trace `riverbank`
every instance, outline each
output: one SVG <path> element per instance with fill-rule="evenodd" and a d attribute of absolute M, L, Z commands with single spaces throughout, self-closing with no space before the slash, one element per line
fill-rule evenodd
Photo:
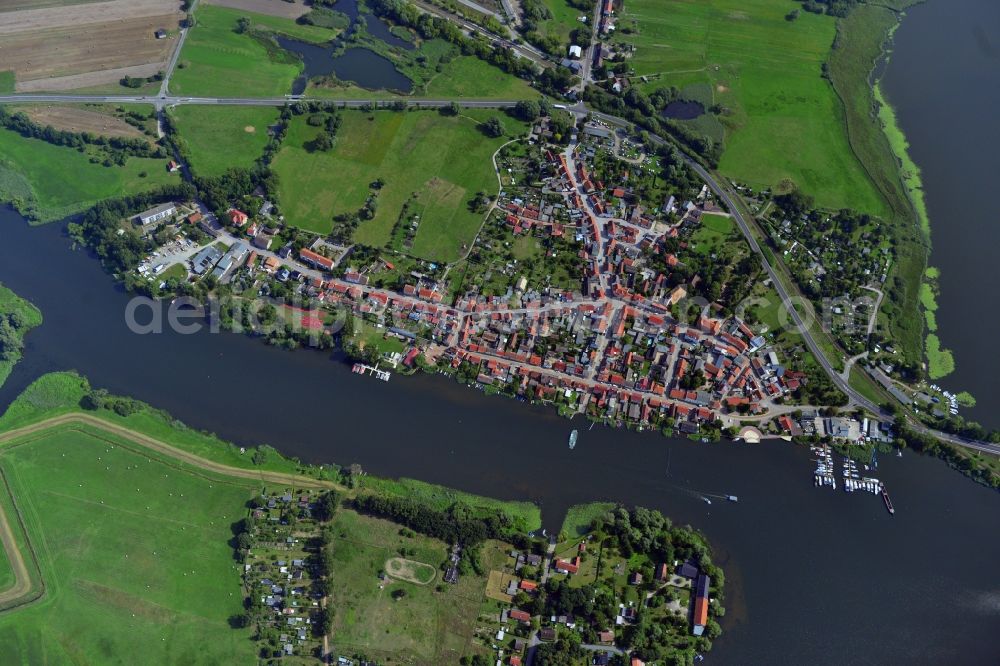
<path fill-rule="evenodd" d="M 11 290 L 0 284 L 0 387 L 4 383 L 16 364 L 21 359 L 24 342 L 24 337 L 34 328 L 42 324 L 42 314 L 36 307 L 29 302 L 21 298 Z"/>
<path fill-rule="evenodd" d="M 845 123 L 851 148 L 887 203 L 891 214 L 887 220 L 898 243 L 896 247 L 897 263 L 893 269 L 888 296 L 879 316 L 879 327 L 893 340 L 910 365 L 918 367 L 924 356 L 924 325 L 919 303 L 921 282 L 929 250 L 929 227 L 922 199 L 910 195 L 920 190 L 919 171 L 908 167 L 906 161 L 896 155 L 897 147 L 905 157 L 905 139 L 895 123 L 890 107 L 882 102 L 877 84 L 878 71 L 889 51 L 892 34 L 902 19 L 900 10 L 920 0 L 895 0 L 892 8 L 880 5 L 862 4 L 855 6 L 847 17 L 838 20 L 837 34 L 826 68 L 827 75 L 843 106 Z"/>

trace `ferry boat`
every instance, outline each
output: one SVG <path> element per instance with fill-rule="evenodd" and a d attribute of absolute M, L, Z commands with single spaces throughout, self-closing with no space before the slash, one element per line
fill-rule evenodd
<path fill-rule="evenodd" d="M 578 435 L 578 431 L 574 429 L 570 434 L 568 442 L 570 450 L 574 449 L 577 441 Z"/>
<path fill-rule="evenodd" d="M 881 493 L 883 499 L 887 509 L 890 514 L 894 515 L 895 511 L 891 501 L 887 492 L 883 486 Z"/>

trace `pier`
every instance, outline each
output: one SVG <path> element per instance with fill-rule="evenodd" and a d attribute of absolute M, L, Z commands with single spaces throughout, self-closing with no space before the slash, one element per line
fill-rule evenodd
<path fill-rule="evenodd" d="M 383 381 L 389 381 L 391 374 L 389 371 L 381 370 L 376 367 L 371 366 L 361 363 L 356 363 L 352 368 L 352 372 L 363 375 L 365 374 L 369 374 Z"/>

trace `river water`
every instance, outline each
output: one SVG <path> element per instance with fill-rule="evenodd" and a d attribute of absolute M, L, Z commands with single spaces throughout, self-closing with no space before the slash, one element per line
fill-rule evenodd
<path fill-rule="evenodd" d="M 996 390 L 996 379 L 1000 374 L 1000 354 L 996 352 L 995 336 L 998 320 L 996 249 L 1000 236 L 1000 213 L 990 194 L 1000 181 L 1000 125 L 997 121 L 997 110 L 1000 106 L 1000 3 L 995 0 L 932 0 L 907 10 L 907 16 L 895 34 L 893 51 L 881 85 L 909 142 L 910 154 L 921 170 L 932 233 L 931 265 L 941 269 L 938 323 L 942 345 L 953 351 L 957 370 L 940 384 L 955 390 L 968 390 L 979 400 L 976 409 L 962 409 L 962 414 L 992 428 L 1000 427 L 1000 397 Z"/>
<path fill-rule="evenodd" d="M 124 322 L 127 297 L 85 252 L 72 250 L 60 224 L 31 229 L 10 210 L 0 210 L 0 281 L 41 308 L 45 323 L 28 336 L 25 357 L 0 392 L 0 409 L 41 373 L 75 368 L 98 386 L 145 400 L 189 423 L 241 444 L 267 443 L 310 462 L 359 463 L 372 474 L 412 477 L 504 499 L 527 499 L 540 503 L 547 527 L 557 527 L 569 505 L 597 499 L 656 507 L 676 521 L 694 525 L 708 534 L 729 582 L 724 633 L 707 662 L 721 664 L 996 664 L 1000 656 L 1000 575 L 999 494 L 969 482 L 936 460 L 911 455 L 884 458 L 878 472 L 893 495 L 898 513 L 890 518 L 878 497 L 814 489 L 809 451 L 780 441 L 753 446 L 731 443 L 703 444 L 568 422 L 546 409 L 482 394 L 439 376 L 395 377 L 388 383 L 354 375 L 339 356 L 310 351 L 284 352 L 232 333 L 133 335 Z M 702 493 L 739 495 L 738 504 L 717 500 L 710 506 L 698 498 Z M 572 425 L 582 430 L 575 451 L 569 451 L 565 439 Z"/>

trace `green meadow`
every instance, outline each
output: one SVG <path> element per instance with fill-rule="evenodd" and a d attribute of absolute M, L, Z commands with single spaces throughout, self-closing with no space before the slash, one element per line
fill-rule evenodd
<path fill-rule="evenodd" d="M 319 43 L 333 39 L 338 31 L 312 26 L 302 26 L 290 20 L 209 5 L 201 5 L 196 12 L 197 24 L 190 31 L 179 60 L 179 65 L 169 83 L 172 94 L 216 97 L 281 96 L 290 92 L 292 84 L 302 69 L 302 63 L 280 49 L 270 48 L 250 34 L 238 34 L 235 30 L 240 17 L 250 17 L 253 28 L 282 33 L 296 38 Z"/>
<path fill-rule="evenodd" d="M 293 119 L 282 147 L 271 166 L 278 175 L 280 206 L 290 224 L 322 233 L 330 232 L 333 215 L 356 212 L 366 203 L 372 181 L 383 179 L 375 217 L 360 224 L 353 239 L 374 247 L 386 244 L 405 203 L 421 220 L 411 254 L 431 260 L 452 261 L 460 256 L 463 243 L 470 243 L 480 227 L 484 216 L 469 211 L 468 202 L 479 190 L 495 194 L 498 186 L 491 158 L 500 145 L 523 132 L 525 125 L 501 115 L 508 137 L 488 138 L 477 128 L 480 122 L 498 114 L 492 111 L 464 110 L 460 116 L 448 117 L 435 112 L 345 111 L 334 148 L 328 152 L 311 152 L 306 148 L 319 130 L 307 124 L 305 115 Z"/>
<path fill-rule="evenodd" d="M 278 120 L 279 113 L 277 108 L 263 107 L 188 105 L 171 109 L 170 114 L 182 141 L 194 172 L 200 176 L 216 176 L 233 167 L 251 167 L 261 155 L 269 140 L 268 128 Z"/>
<path fill-rule="evenodd" d="M 228 542 L 232 535 L 230 525 L 244 514 L 244 504 L 254 493 L 253 485 L 211 476 L 130 448 L 103 433 L 76 427 L 51 430 L 9 443 L 0 452 L 0 466 L 12 492 L 45 585 L 45 594 L 38 602 L 0 614 L 0 645 L 4 645 L 4 663 L 128 663 L 130 654 L 145 663 L 215 664 L 254 661 L 254 648 L 249 631 L 232 629 L 227 620 L 243 608 L 239 572 Z"/>
<path fill-rule="evenodd" d="M 645 89 L 673 86 L 683 90 L 691 86 L 710 84 L 714 102 L 726 110 L 721 118 L 725 128 L 725 150 L 718 168 L 724 175 L 761 187 L 795 185 L 815 197 L 818 204 L 832 208 L 848 207 L 880 215 L 886 212 L 886 203 L 865 172 L 849 145 L 843 108 L 830 83 L 820 76 L 835 37 L 836 19 L 801 11 L 798 20 L 788 21 L 784 16 L 797 6 L 785 0 L 631 0 L 625 3 L 616 40 L 634 43 L 637 52 L 629 62 L 637 75 L 650 77 Z M 623 34 L 621 28 L 634 27 L 636 34 Z"/>
<path fill-rule="evenodd" d="M 457 585 L 423 585 L 389 578 L 384 583 L 379 580 L 379 573 L 385 571 L 387 561 L 405 551 L 407 558 L 430 566 L 441 576 L 439 567 L 446 561 L 448 546 L 442 542 L 401 528 L 396 523 L 361 515 L 349 510 L 340 510 L 334 520 L 331 529 L 333 540 L 332 552 L 338 581 L 332 591 L 332 604 L 337 609 L 332 631 L 337 648 L 344 654 L 363 653 L 384 663 L 455 664 L 470 648 L 470 640 L 485 590 L 485 578 L 470 573 L 462 576 Z"/>
<path fill-rule="evenodd" d="M 539 33 L 545 36 L 554 36 L 560 39 L 568 48 L 570 32 L 579 27 L 586 28 L 591 24 L 585 24 L 577 20 L 582 15 L 587 15 L 589 20 L 594 10 L 583 11 L 572 6 L 565 0 L 541 0 L 543 4 L 550 10 L 553 18 L 539 23 L 538 28 Z M 562 52 L 560 56 L 565 56 L 567 52 Z"/>
<path fill-rule="evenodd" d="M 91 162 L 91 153 L 51 144 L 39 139 L 27 138 L 7 129 L 0 129 L 0 201 L 11 201 L 24 213 L 35 212 L 32 216 L 43 222 L 59 219 L 81 211 L 103 199 L 146 191 L 166 184 L 179 182 L 180 175 L 167 173 L 165 160 L 149 158 L 129 158 L 123 167 L 116 166 L 106 167 L 99 163 Z"/>

